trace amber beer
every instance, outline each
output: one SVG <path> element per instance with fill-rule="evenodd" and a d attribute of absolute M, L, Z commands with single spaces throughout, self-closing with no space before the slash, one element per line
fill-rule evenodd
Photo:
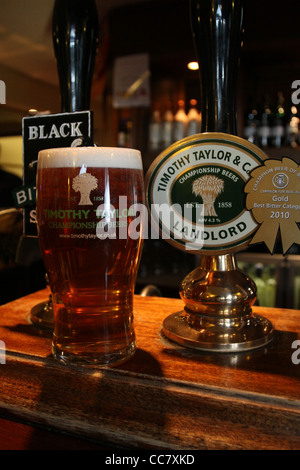
<path fill-rule="evenodd" d="M 54 329 L 52 351 L 55 357 L 65 363 L 78 363 L 112 365 L 122 362 L 134 353 L 136 346 L 133 322 L 133 298 L 142 242 L 141 229 L 142 223 L 137 208 L 144 203 L 144 188 L 142 164 L 140 152 L 136 150 L 121 148 L 80 147 L 44 150 L 39 152 L 37 178 L 37 217 L 39 242 L 52 293 L 54 312 Z"/>

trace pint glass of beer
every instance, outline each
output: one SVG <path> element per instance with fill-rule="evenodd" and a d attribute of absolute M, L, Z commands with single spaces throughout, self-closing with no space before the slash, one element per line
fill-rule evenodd
<path fill-rule="evenodd" d="M 86 147 L 74 147 L 39 151 L 37 177 L 37 217 L 39 242 L 52 293 L 54 313 L 54 330 L 52 348 L 53 356 L 64 363 L 116 365 L 131 357 L 136 347 L 133 319 L 133 307 L 134 291 L 142 244 L 142 224 L 141 209 L 144 205 L 144 184 L 140 151 L 124 148 Z"/>

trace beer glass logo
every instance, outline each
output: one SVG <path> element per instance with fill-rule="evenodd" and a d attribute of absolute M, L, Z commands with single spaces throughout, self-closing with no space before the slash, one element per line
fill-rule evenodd
<path fill-rule="evenodd" d="M 86 167 L 83 165 L 80 171 L 79 175 L 73 178 L 72 187 L 73 190 L 80 193 L 80 200 L 78 204 L 79 206 L 84 205 L 93 205 L 93 204 L 90 198 L 90 195 L 93 190 L 97 189 L 98 185 L 98 181 L 96 177 L 91 174 L 86 172 Z"/>
<path fill-rule="evenodd" d="M 212 175 L 206 175 L 193 181 L 192 189 L 193 193 L 197 196 L 201 196 L 204 206 L 204 216 L 217 216 L 217 214 L 214 205 L 216 199 L 219 194 L 223 191 L 224 187 L 224 182 L 223 180 Z"/>

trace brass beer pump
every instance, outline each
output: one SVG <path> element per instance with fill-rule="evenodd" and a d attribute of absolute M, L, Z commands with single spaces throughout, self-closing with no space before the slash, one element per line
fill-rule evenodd
<path fill-rule="evenodd" d="M 253 314 L 252 309 L 256 299 L 256 284 L 238 268 L 235 253 L 248 245 L 249 237 L 232 245 L 226 244 L 212 248 L 206 249 L 205 244 L 196 254 L 200 255 L 200 265 L 183 280 L 180 286 L 180 295 L 184 305 L 184 311 L 168 316 L 163 322 L 162 332 L 165 337 L 181 346 L 198 350 L 221 352 L 236 352 L 249 350 L 263 346 L 270 342 L 274 333 L 272 324 L 264 317 Z M 199 61 L 202 89 L 203 108 L 202 117 L 203 126 L 202 135 L 176 143 L 178 151 L 185 147 L 191 156 L 191 147 L 202 140 L 215 143 L 220 148 L 219 143 L 224 141 L 229 134 L 238 148 L 243 146 L 242 138 L 236 137 L 236 92 L 238 65 L 242 41 L 244 5 L 244 0 L 190 0 L 190 10 L 193 35 Z M 255 153 L 254 145 L 249 151 Z M 169 155 L 174 154 L 175 150 L 171 150 Z M 225 229 L 219 233 L 225 233 Z M 238 192 L 235 197 L 239 197 Z"/>

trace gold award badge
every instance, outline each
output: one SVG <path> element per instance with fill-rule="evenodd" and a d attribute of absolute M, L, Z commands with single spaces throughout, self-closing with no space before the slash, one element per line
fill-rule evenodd
<path fill-rule="evenodd" d="M 262 166 L 257 167 L 251 171 L 250 178 L 245 187 L 247 208 L 252 214 L 259 226 L 250 244 L 264 242 L 272 254 L 279 230 L 281 235 L 283 254 L 287 252 L 293 244 L 300 244 L 300 230 L 298 225 L 300 221 L 300 167 L 295 161 L 288 157 L 283 157 L 279 160 L 269 159 L 265 160 Z"/>

